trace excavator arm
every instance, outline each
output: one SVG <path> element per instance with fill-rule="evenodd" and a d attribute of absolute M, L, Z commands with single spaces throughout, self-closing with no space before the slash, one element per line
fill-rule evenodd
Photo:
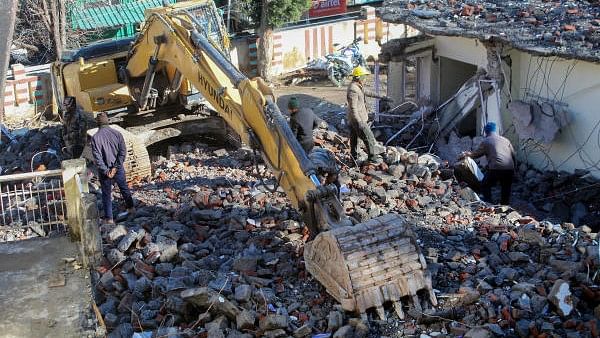
<path fill-rule="evenodd" d="M 421 307 L 417 292 L 425 290 L 431 303 L 436 304 L 429 275 L 414 234 L 401 215 L 390 214 L 353 226 L 344 213 L 336 194 L 336 188 L 321 185 L 311 162 L 294 136 L 276 104 L 272 90 L 260 79 L 249 79 L 230 63 L 225 53 L 210 38 L 205 25 L 197 21 L 192 14 L 176 7 L 167 7 L 147 13 L 144 28 L 130 50 L 126 69 L 128 78 L 144 78 L 143 85 L 136 98 L 138 105 L 143 108 L 150 96 L 154 75 L 158 69 L 169 67 L 176 69 L 177 78 L 183 77 L 195 87 L 246 144 L 259 151 L 295 207 L 304 215 L 306 223 L 316 237 L 304 247 L 304 256 L 307 270 L 326 287 L 327 291 L 340 302 L 344 310 L 360 312 L 364 317 L 368 308 L 375 308 L 381 318 L 385 318 L 384 303 L 390 302 L 399 316 L 404 319 L 402 299 L 408 296 L 417 308 Z"/>
<path fill-rule="evenodd" d="M 321 186 L 313 165 L 296 139 L 276 104 L 272 90 L 260 78 L 253 80 L 249 79 L 236 68 L 216 45 L 201 31 L 202 27 L 189 12 L 180 11 L 167 14 L 151 13 L 147 19 L 142 32 L 132 47 L 127 64 L 128 77 L 145 77 L 145 82 L 140 95 L 138 104 L 142 106 L 154 73 L 159 64 L 172 66 L 200 92 L 234 131 L 238 134 L 243 142 L 260 151 L 280 186 L 285 190 L 293 205 L 307 216 L 306 222 L 315 230 L 320 231 L 348 224 L 338 200 L 334 197 L 335 189 Z"/>

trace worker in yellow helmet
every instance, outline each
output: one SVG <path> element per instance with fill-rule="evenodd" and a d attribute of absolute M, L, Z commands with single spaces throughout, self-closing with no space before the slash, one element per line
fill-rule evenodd
<path fill-rule="evenodd" d="M 347 90 L 347 99 L 348 103 L 347 114 L 350 130 L 350 135 L 351 155 L 355 160 L 357 157 L 357 147 L 359 138 L 365 143 L 368 153 L 368 161 L 374 163 L 381 162 L 375 151 L 375 138 L 368 124 L 368 111 L 366 103 L 366 96 L 382 99 L 389 100 L 387 97 L 379 95 L 365 89 L 363 85 L 364 78 L 369 74 L 368 70 L 361 66 L 358 66 L 353 69 L 352 76 L 352 81 Z"/>

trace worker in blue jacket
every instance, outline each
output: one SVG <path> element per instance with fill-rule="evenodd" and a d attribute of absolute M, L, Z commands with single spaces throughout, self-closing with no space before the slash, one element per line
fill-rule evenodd
<path fill-rule="evenodd" d="M 118 186 L 127 208 L 130 214 L 134 212 L 134 204 L 131 193 L 126 180 L 125 170 L 123 165 L 126 157 L 126 147 L 124 139 L 121 133 L 109 126 L 109 122 L 107 114 L 103 112 L 97 115 L 96 120 L 99 127 L 98 131 L 91 139 L 91 144 L 94 161 L 98 169 L 102 195 L 102 200 L 104 215 L 104 223 L 109 224 L 113 224 L 112 203 L 112 187 L 115 182 Z"/>

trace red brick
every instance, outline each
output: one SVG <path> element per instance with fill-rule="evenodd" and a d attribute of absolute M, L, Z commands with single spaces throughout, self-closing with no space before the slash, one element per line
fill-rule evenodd
<path fill-rule="evenodd" d="M 475 7 L 469 5 L 465 5 L 462 9 L 461 14 L 463 16 L 469 16 L 473 15 L 475 11 Z"/>

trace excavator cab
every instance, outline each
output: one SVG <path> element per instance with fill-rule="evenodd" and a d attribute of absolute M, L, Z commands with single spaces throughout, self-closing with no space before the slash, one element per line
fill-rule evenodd
<path fill-rule="evenodd" d="M 56 100 L 56 109 L 60 108 L 62 96 L 74 96 L 83 111 L 90 113 L 104 111 L 110 115 L 136 113 L 142 110 L 154 109 L 159 106 L 178 105 L 189 110 L 206 103 L 196 89 L 185 79 L 179 78 L 175 69 L 166 65 L 159 65 L 155 68 L 154 81 L 148 90 L 151 95 L 151 105 L 140 105 L 139 98 L 143 83 L 143 79 L 132 78 L 126 71 L 130 49 L 136 38 L 124 38 L 126 39 L 100 41 L 74 51 L 68 51 L 61 59 L 52 65 L 52 77 Z M 156 15 L 164 15 L 167 11 L 171 13 L 180 13 L 186 22 L 181 26 L 199 30 L 208 37 L 212 45 L 220 51 L 224 57 L 229 58 L 230 42 L 223 21 L 212 0 L 194 0 L 146 10 L 145 15 L 146 19 Z M 137 38 L 145 35 L 144 24 Z"/>

